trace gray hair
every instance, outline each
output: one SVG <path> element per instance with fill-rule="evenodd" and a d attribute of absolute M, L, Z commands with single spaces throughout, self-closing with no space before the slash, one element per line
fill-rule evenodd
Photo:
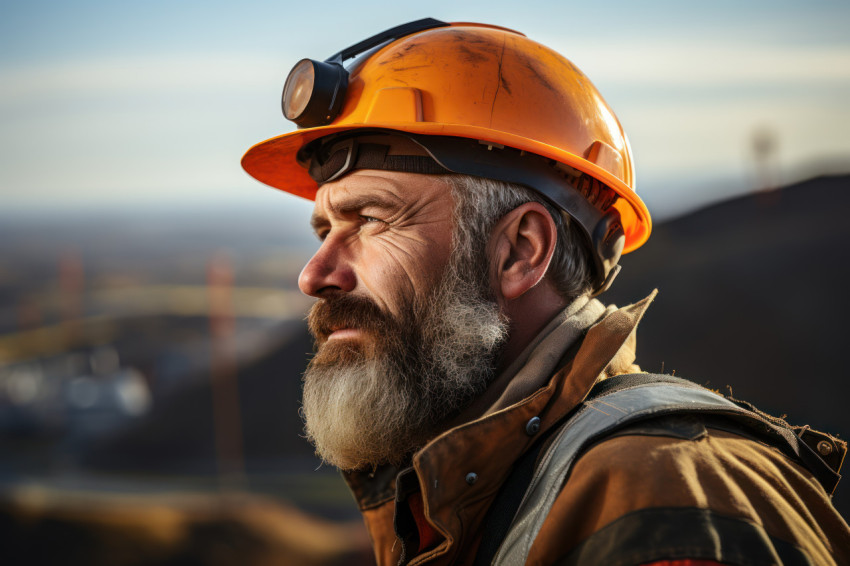
<path fill-rule="evenodd" d="M 455 203 L 455 227 L 456 245 L 464 249 L 459 250 L 462 255 L 483 254 L 491 232 L 496 223 L 506 214 L 517 207 L 528 202 L 539 202 L 546 208 L 555 222 L 557 234 L 557 244 L 546 276 L 552 282 L 560 295 L 569 302 L 591 290 L 592 282 L 591 261 L 587 238 L 577 223 L 537 192 L 522 185 L 467 175 L 450 175 L 445 177 L 449 183 Z M 470 256 L 471 264 L 481 266 L 481 260 Z"/>

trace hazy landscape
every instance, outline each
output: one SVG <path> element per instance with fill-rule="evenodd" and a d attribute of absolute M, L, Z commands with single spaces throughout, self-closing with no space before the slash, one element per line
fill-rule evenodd
<path fill-rule="evenodd" d="M 83 518 L 76 512 L 94 500 L 102 518 L 119 509 L 148 509 L 132 515 L 141 523 L 157 521 L 145 504 L 173 510 L 186 525 L 217 524 L 235 547 L 258 548 L 283 535 L 252 530 L 246 507 L 278 517 L 283 525 L 344 539 L 336 552 L 316 557 L 316 564 L 369 554 L 355 507 L 337 473 L 318 463 L 302 435 L 299 415 L 300 377 L 312 346 L 302 316 L 310 303 L 294 287 L 298 270 L 316 246 L 307 227 L 284 222 L 267 213 L 233 210 L 219 213 L 56 217 L 3 218 L 0 222 L 0 486 L 5 504 L 0 526 L 16 535 L 17 544 L 0 551 L 0 557 L 29 556 L 35 541 L 51 540 L 60 548 L 78 548 L 88 538 L 72 537 L 56 525 L 75 525 L 76 533 L 95 532 L 121 522 Z M 850 437 L 849 389 L 843 378 L 842 340 L 848 336 L 841 316 L 850 311 L 844 282 L 850 273 L 843 245 L 850 233 L 843 211 L 850 209 L 849 176 L 818 177 L 782 189 L 739 197 L 656 225 L 648 245 L 623 259 L 623 273 L 602 301 L 628 305 L 657 288 L 661 291 L 639 328 L 638 361 L 646 371 L 671 372 L 747 400 L 790 421 Z M 205 548 L 201 534 L 193 544 L 163 548 L 163 556 L 185 556 Z M 834 502 L 845 515 L 850 514 L 850 486 L 840 484 Z M 142 564 L 107 551 L 101 563 Z M 22 523 L 21 514 L 42 518 Z M 220 563 L 207 556 L 196 563 Z"/>

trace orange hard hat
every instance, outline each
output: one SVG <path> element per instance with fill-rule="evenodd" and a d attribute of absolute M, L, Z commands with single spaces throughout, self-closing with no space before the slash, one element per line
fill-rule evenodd
<path fill-rule="evenodd" d="M 298 153 L 310 142 L 343 132 L 385 130 L 413 135 L 428 150 L 427 140 L 433 136 L 476 140 L 491 150 L 510 148 L 521 155 L 532 154 L 544 158 L 564 173 L 593 178 L 614 192 L 613 198 L 605 199 L 602 213 L 615 214 L 623 231 L 615 258 L 642 245 L 648 239 L 652 223 L 647 209 L 634 190 L 634 169 L 630 147 L 622 126 L 589 79 L 565 57 L 517 32 L 499 27 L 468 23 L 445 23 L 434 20 L 423 20 L 392 29 L 339 53 L 323 63 L 302 59 L 287 79 L 283 102 L 285 115 L 301 125 L 301 129 L 262 142 L 250 148 L 241 161 L 245 171 L 263 183 L 312 200 L 318 187 Z M 298 99 L 304 88 L 292 84 L 307 76 L 306 83 L 328 83 L 326 100 L 308 103 Z M 345 70 L 342 61 L 354 57 Z M 585 190 L 584 196 L 599 207 Z"/>

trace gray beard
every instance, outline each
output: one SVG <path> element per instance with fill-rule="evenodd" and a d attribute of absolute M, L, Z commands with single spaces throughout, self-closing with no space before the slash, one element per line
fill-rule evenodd
<path fill-rule="evenodd" d="M 315 446 L 317 455 L 325 462 L 344 470 L 364 469 L 384 464 L 400 465 L 438 433 L 440 424 L 459 412 L 483 392 L 492 380 L 498 351 L 506 339 L 508 327 L 496 304 L 489 296 L 489 288 L 478 282 L 486 280 L 486 266 L 474 265 L 454 254 L 442 279 L 421 301 L 409 300 L 407 315 L 398 321 L 399 336 L 370 336 L 376 347 L 346 353 L 344 361 L 322 362 L 321 351 L 311 362 L 304 376 L 303 403 L 306 436 Z"/>

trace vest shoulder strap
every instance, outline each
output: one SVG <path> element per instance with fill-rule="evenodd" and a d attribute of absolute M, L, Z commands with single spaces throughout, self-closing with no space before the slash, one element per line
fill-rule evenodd
<path fill-rule="evenodd" d="M 553 437 L 541 455 L 539 446 L 520 460 L 485 518 L 485 535 L 475 564 L 495 564 L 523 564 L 576 458 L 590 445 L 626 427 L 661 417 L 680 414 L 714 415 L 733 421 L 738 428 L 777 447 L 809 468 L 828 491 L 832 492 L 840 476 L 833 470 L 783 421 L 751 410 L 691 382 L 670 376 L 654 374 L 630 374 L 610 378 L 597 383 L 583 403 L 559 426 L 554 428 Z"/>

